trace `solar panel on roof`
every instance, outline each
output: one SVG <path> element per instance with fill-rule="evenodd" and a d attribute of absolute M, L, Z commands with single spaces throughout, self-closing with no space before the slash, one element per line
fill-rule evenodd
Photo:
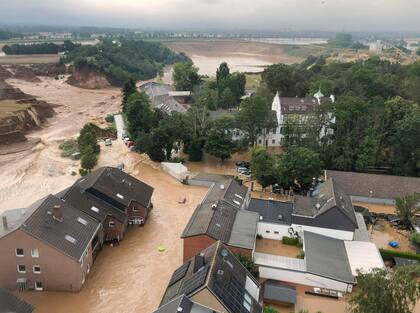
<path fill-rule="evenodd" d="M 190 261 L 186 262 L 188 263 L 185 263 L 174 272 L 169 282 L 169 286 L 173 285 L 174 284 L 181 279 L 184 278 L 189 267 L 190 263 Z"/>
<path fill-rule="evenodd" d="M 200 287 L 204 284 L 206 280 L 209 267 L 202 267 L 200 270 L 193 275 L 184 280 L 180 289 L 179 294 L 183 294 L 188 295 L 199 288 Z"/>

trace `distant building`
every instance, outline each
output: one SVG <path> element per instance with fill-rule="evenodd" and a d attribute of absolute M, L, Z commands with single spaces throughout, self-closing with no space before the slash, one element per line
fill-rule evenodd
<path fill-rule="evenodd" d="M 226 245 L 219 241 L 211 245 L 188 260 L 174 272 L 169 282 L 162 299 L 160 306 L 161 310 L 172 301 L 184 295 L 194 302 L 217 312 L 230 313 L 262 313 L 261 299 L 262 295 L 260 284 L 247 270 L 239 261 Z M 160 311 L 156 311 L 161 313 L 172 312 L 167 310 Z M 198 310 L 193 312 L 203 312 Z"/>
<path fill-rule="evenodd" d="M 297 97 L 281 97 L 278 91 L 276 94 L 272 103 L 272 110 L 275 114 L 278 126 L 275 130 L 265 130 L 263 134 L 258 138 L 257 143 L 266 147 L 281 147 L 283 144 L 284 136 L 282 132 L 282 129 L 287 121 L 293 118 L 296 123 L 303 123 L 319 104 L 329 102 L 334 102 L 335 100 L 334 96 L 326 97 L 319 91 L 312 97 L 299 98 Z M 332 129 L 321 129 L 320 137 L 324 136 L 332 133 Z M 331 113 L 329 117 L 331 123 L 335 123 L 335 120 Z"/>
<path fill-rule="evenodd" d="M 251 256 L 255 245 L 258 217 L 255 213 L 243 209 L 249 205 L 250 193 L 248 187 L 242 185 L 234 179 L 229 179 L 214 183 L 208 192 L 201 204 L 199 204 L 189 221 L 182 234 L 184 249 L 183 257 L 184 261 L 189 259 L 201 251 L 219 240 L 225 244 L 234 252 L 242 253 Z"/>
<path fill-rule="evenodd" d="M 25 209 L 7 210 L 1 216 L 2 222 L 0 226 L 0 286 L 10 289 L 21 290 L 79 291 L 82 287 L 93 263 L 93 255 L 101 246 L 101 226 L 95 219 L 67 204 L 55 196 L 50 195 Z"/>
<path fill-rule="evenodd" d="M 31 313 L 33 312 L 33 308 L 30 304 L 19 298 L 10 293 L 4 289 L 0 288 L 0 313 Z"/>
<path fill-rule="evenodd" d="M 420 192 L 420 178 L 416 177 L 411 177 L 388 175 L 362 173 L 327 170 L 325 172 L 325 179 L 329 179 L 331 178 L 340 185 L 343 190 L 351 197 L 352 201 L 390 205 L 395 205 L 395 200 L 398 198 L 413 194 L 416 192 Z"/>
<path fill-rule="evenodd" d="M 169 115 L 175 112 L 182 113 L 186 113 L 189 107 L 188 103 L 191 97 L 191 91 L 173 91 L 171 86 L 169 85 L 152 82 L 148 82 L 140 86 L 140 90 L 145 92 L 151 100 L 153 107 Z"/>

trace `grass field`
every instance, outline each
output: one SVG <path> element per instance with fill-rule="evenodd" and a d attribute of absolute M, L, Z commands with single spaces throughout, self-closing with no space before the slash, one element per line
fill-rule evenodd
<path fill-rule="evenodd" d="M 306 58 L 310 55 L 318 56 L 324 53 L 328 50 L 328 46 L 318 45 L 282 45 L 283 52 L 288 55 L 305 59 Z"/>
<path fill-rule="evenodd" d="M 30 64 L 51 63 L 56 63 L 59 61 L 59 57 L 61 57 L 57 54 L 43 54 L 41 55 L 12 55 L 0 56 L 0 64 Z"/>
<path fill-rule="evenodd" d="M 245 74 L 246 78 L 246 89 L 250 89 L 257 90 L 261 82 L 261 74 L 259 73 L 254 73 L 256 74 L 247 73 L 249 74 Z"/>
<path fill-rule="evenodd" d="M 14 112 L 20 111 L 26 109 L 30 107 L 30 105 L 28 104 L 17 103 L 16 101 L 12 100 L 2 100 L 4 101 L 0 101 L 0 118 L 8 116 L 13 115 Z"/>

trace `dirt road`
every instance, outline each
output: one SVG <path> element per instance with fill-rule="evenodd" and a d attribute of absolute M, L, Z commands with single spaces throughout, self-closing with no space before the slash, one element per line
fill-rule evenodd
<path fill-rule="evenodd" d="M 70 173 L 78 170 L 78 163 L 61 157 L 58 147 L 63 140 L 77 136 L 80 129 L 86 122 L 93 121 L 100 125 L 106 123 L 103 119 L 107 114 L 119 111 L 120 91 L 116 88 L 100 90 L 90 90 L 82 89 L 68 85 L 64 80 L 55 80 L 51 78 L 41 78 L 40 82 L 28 82 L 20 80 L 8 80 L 9 83 L 27 93 L 58 106 L 54 109 L 58 114 L 49 120 L 42 128 L 29 134 L 28 139 L 40 139 L 40 142 L 31 148 L 17 153 L 4 155 L 0 154 L 0 211 L 29 205 L 38 199 L 50 193 L 55 193 L 69 185 L 77 178 Z"/>

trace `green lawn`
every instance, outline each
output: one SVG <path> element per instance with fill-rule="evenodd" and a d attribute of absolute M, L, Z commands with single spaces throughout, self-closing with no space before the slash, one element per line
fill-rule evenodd
<path fill-rule="evenodd" d="M 259 86 L 261 82 L 261 74 L 259 73 L 252 74 L 248 73 L 249 74 L 245 74 L 246 78 L 246 89 L 252 89 L 256 90 Z"/>

